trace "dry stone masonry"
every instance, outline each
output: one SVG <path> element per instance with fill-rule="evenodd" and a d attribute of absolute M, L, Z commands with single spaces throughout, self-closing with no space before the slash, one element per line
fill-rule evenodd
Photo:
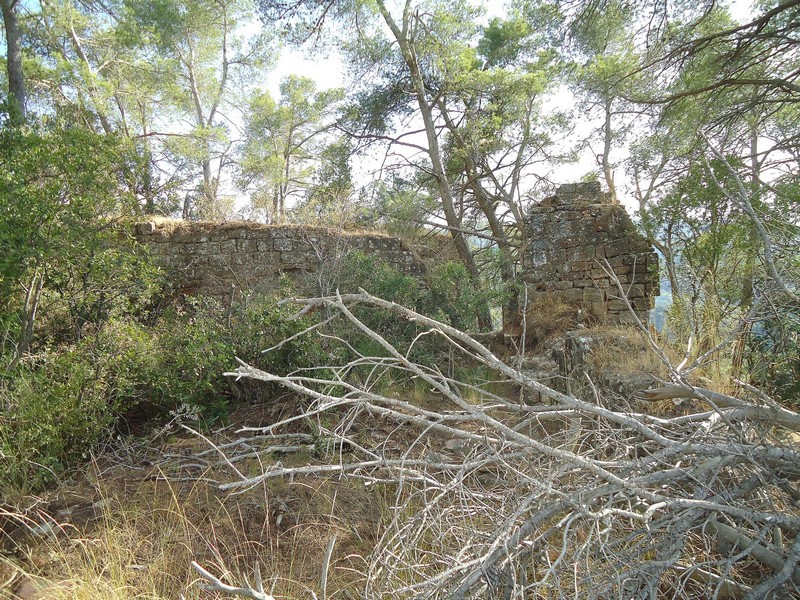
<path fill-rule="evenodd" d="M 173 283 L 179 293 L 191 295 L 210 295 L 226 303 L 245 291 L 267 291 L 279 288 L 281 275 L 287 275 L 306 293 L 330 293 L 324 287 L 325 280 L 333 286 L 340 258 L 355 250 L 377 256 L 407 274 L 419 276 L 425 272 L 420 256 L 400 239 L 375 233 L 357 233 L 331 229 L 294 226 L 271 226 L 240 222 L 218 223 L 163 221 L 140 223 L 135 226 L 136 240 L 146 245 L 161 264 L 173 271 Z M 523 254 L 522 277 L 529 289 L 529 299 L 547 295 L 581 309 L 586 317 L 600 322 L 631 324 L 634 320 L 612 277 L 603 269 L 604 264 L 611 269 L 622 285 L 624 293 L 640 319 L 646 321 L 655 297 L 659 294 L 658 258 L 644 238 L 637 232 L 625 209 L 600 190 L 599 183 L 561 185 L 554 196 L 532 207 L 527 220 L 527 246 Z"/>
<path fill-rule="evenodd" d="M 647 242 L 637 231 L 625 209 L 611 199 L 610 194 L 601 192 L 599 182 L 560 185 L 555 195 L 532 207 L 527 220 L 527 246 L 524 254 L 523 277 L 532 298 L 545 294 L 581 309 L 587 317 L 596 321 L 617 324 L 630 324 L 636 322 L 627 307 L 628 301 L 645 324 L 655 299 L 659 293 L 658 256 Z M 627 301 L 622 298 L 616 284 L 603 266 L 609 267 L 622 285 Z"/>
<path fill-rule="evenodd" d="M 180 294 L 213 296 L 225 303 L 245 291 L 269 291 L 279 287 L 281 275 L 287 275 L 307 293 L 317 293 L 321 280 L 335 277 L 338 260 L 349 252 L 360 250 L 366 254 L 377 255 L 406 274 L 419 275 L 423 269 L 420 261 L 400 239 L 373 233 L 366 234 L 321 228 L 290 226 L 272 226 L 238 222 L 224 223 L 167 221 L 139 223 L 134 227 L 137 241 L 146 245 L 161 265 L 170 269 L 174 275 L 173 282 Z"/>

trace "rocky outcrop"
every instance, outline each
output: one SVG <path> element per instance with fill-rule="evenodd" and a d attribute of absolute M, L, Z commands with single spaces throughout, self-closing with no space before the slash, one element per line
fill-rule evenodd
<path fill-rule="evenodd" d="M 601 192 L 599 181 L 590 183 L 562 185 L 554 196 L 532 207 L 527 220 L 527 245 L 523 256 L 522 277 L 528 287 L 530 300 L 544 293 L 575 307 L 591 320 L 619 324 L 630 324 L 636 321 L 628 309 L 629 302 L 638 317 L 646 322 L 655 298 L 659 293 L 658 256 L 647 242 L 637 231 L 625 209 L 611 200 L 610 194 Z M 616 280 L 622 285 L 621 293 Z"/>

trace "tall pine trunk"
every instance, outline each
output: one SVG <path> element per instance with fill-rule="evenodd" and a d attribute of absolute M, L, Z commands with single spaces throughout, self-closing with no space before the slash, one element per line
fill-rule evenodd
<path fill-rule="evenodd" d="M 26 120 L 26 95 L 22 61 L 21 35 L 18 26 L 16 8 L 19 0 L 0 0 L 4 25 L 7 48 L 7 74 L 9 86 L 9 109 L 11 124 L 20 124 Z"/>
<path fill-rule="evenodd" d="M 462 223 L 456 212 L 452 191 L 443 163 L 433 116 L 432 106 L 427 97 L 425 86 L 415 53 L 407 36 L 411 16 L 410 4 L 406 3 L 403 19 L 403 30 L 399 28 L 386 7 L 383 1 L 379 1 L 378 6 L 382 16 L 394 35 L 410 73 L 417 101 L 423 121 L 428 144 L 428 152 L 447 224 L 460 259 L 466 267 L 471 283 L 476 286 L 481 286 L 480 273 L 461 227 Z M 492 329 L 492 321 L 488 303 L 479 308 L 478 326 L 481 331 L 488 331 Z"/>

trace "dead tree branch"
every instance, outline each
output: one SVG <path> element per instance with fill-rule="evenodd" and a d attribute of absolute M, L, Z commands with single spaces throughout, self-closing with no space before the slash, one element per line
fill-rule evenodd
<path fill-rule="evenodd" d="M 469 598 L 488 595 L 509 598 L 652 598 L 753 598 L 764 590 L 799 593 L 796 565 L 800 547 L 796 542 L 787 549 L 764 541 L 771 532 L 797 541 L 800 531 L 799 497 L 793 490 L 800 473 L 798 452 L 782 433 L 799 431 L 800 416 L 752 393 L 743 398 L 677 383 L 642 393 L 643 400 L 682 397 L 704 400 L 713 410 L 662 418 L 643 412 L 614 410 L 543 385 L 518 368 L 511 367 L 469 335 L 421 314 L 363 292 L 288 301 L 303 311 L 318 308 L 339 316 L 330 327 L 349 327 L 347 336 L 320 328 L 306 332 L 342 345 L 341 362 L 285 375 L 267 373 L 244 363 L 230 375 L 276 383 L 311 400 L 302 413 L 247 433 L 263 441 L 303 422 L 313 422 L 315 434 L 328 440 L 329 459 L 298 466 L 271 465 L 255 476 L 232 470 L 238 479 L 222 485 L 222 489 L 243 489 L 274 477 L 346 477 L 393 486 L 396 492 L 392 519 L 384 529 L 367 572 L 365 598 Z M 413 360 L 415 344 L 434 339 L 462 362 L 493 371 L 495 381 L 521 391 L 503 395 L 485 386 L 462 383 L 432 363 Z M 370 310 L 414 323 L 419 333 L 406 347 L 396 345 L 362 318 Z M 436 402 L 414 403 L 402 393 L 402 381 L 424 387 Z M 358 334 L 369 340 L 380 356 L 360 355 L 349 341 Z M 398 392 L 377 384 L 386 378 L 398 382 Z"/>

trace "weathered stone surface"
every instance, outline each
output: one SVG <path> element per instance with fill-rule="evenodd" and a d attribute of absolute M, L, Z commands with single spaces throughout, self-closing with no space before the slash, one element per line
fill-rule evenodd
<path fill-rule="evenodd" d="M 236 295 L 252 290 L 273 290 L 279 286 L 281 273 L 289 274 L 295 283 L 311 292 L 316 292 L 315 279 L 311 274 L 317 271 L 321 261 L 331 261 L 344 256 L 356 249 L 377 254 L 384 260 L 406 274 L 420 276 L 425 270 L 418 256 L 398 239 L 376 234 L 363 234 L 320 228 L 258 225 L 251 223 L 195 223 L 166 221 L 139 223 L 132 227 L 137 240 L 148 247 L 151 253 L 161 265 L 172 270 L 177 288 L 181 293 L 211 295 L 226 303 Z"/>
<path fill-rule="evenodd" d="M 583 291 L 582 301 L 586 304 L 600 303 L 605 300 L 605 294 L 603 290 L 590 288 L 584 288 Z"/>
<path fill-rule="evenodd" d="M 629 324 L 632 319 L 627 307 L 628 302 L 618 297 L 617 280 L 628 290 L 628 301 L 647 319 L 647 313 L 659 291 L 658 256 L 637 231 L 625 209 L 611 200 L 610 195 L 601 192 L 598 182 L 562 185 L 555 195 L 532 208 L 527 220 L 528 244 L 523 257 L 522 278 L 531 291 L 554 291 L 561 300 L 580 307 L 598 320 Z"/>

